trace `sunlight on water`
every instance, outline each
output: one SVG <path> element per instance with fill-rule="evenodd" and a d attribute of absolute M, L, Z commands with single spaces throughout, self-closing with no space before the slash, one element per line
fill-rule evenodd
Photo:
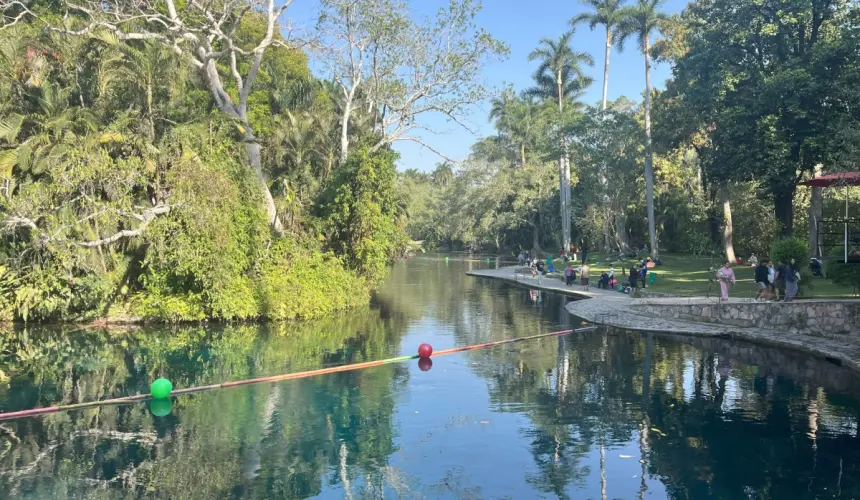
<path fill-rule="evenodd" d="M 860 498 L 859 378 L 845 369 L 795 353 L 721 340 L 603 331 L 513 344 L 432 359 L 432 368 L 414 361 L 287 382 L 218 390 L 175 399 L 172 406 L 152 408 L 149 403 L 84 410 L 6 422 L 0 428 L 0 497 L 7 498 L 438 498 Z M 30 327 L 5 332 L 0 341 L 0 412 L 144 393 L 152 379 L 164 376 L 179 388 L 413 354 L 422 342 L 430 342 L 436 350 L 575 327 L 580 323 L 565 312 L 564 298 L 464 276 L 464 271 L 492 265 L 481 259 L 435 257 L 399 263 L 369 308 L 310 323 L 256 326 L 96 329 Z"/>

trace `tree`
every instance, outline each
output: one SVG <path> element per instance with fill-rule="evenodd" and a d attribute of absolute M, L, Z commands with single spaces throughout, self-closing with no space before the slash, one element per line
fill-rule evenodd
<path fill-rule="evenodd" d="M 570 22 L 572 28 L 581 23 L 588 23 L 592 31 L 600 24 L 605 28 L 605 51 L 603 85 L 603 89 L 601 105 L 601 110 L 606 110 L 611 49 L 613 45 L 613 38 L 624 20 L 630 15 L 627 8 L 622 7 L 624 0 L 581 0 L 582 4 L 589 6 L 594 10 L 590 12 L 584 12 L 574 17 Z"/>
<path fill-rule="evenodd" d="M 490 92 L 480 80 L 479 73 L 485 62 L 507 54 L 507 47 L 482 30 L 475 28 L 473 22 L 480 8 L 474 0 L 453 0 L 439 11 L 435 18 L 419 24 L 410 18 L 406 4 L 401 0 L 323 0 L 317 27 L 317 40 L 312 45 L 329 68 L 329 75 L 339 88 L 344 100 L 341 116 L 341 164 L 348 158 L 350 143 L 347 132 L 351 116 L 357 106 L 364 106 L 373 115 L 373 129 L 380 137 L 371 147 L 372 152 L 399 141 L 409 141 L 417 143 L 450 161 L 444 154 L 426 143 L 416 132 L 429 129 L 422 122 L 423 117 L 431 114 L 440 115 L 450 122 L 471 131 L 461 119 L 469 106 L 489 97 Z"/>
<path fill-rule="evenodd" d="M 564 119 L 565 110 L 571 108 L 572 101 L 581 96 L 585 89 L 593 81 L 583 73 L 582 65 L 593 65 L 593 59 L 589 53 L 573 51 L 570 44 L 574 31 L 569 31 L 555 40 L 545 38 L 540 41 L 540 46 L 529 53 L 529 60 L 538 60 L 540 64 L 534 75 L 536 86 L 528 90 L 526 94 L 535 96 L 557 105 L 557 118 L 561 124 Z M 565 136 L 560 133 L 559 156 L 560 211 L 562 222 L 562 248 L 569 248 L 571 239 L 570 188 L 570 166 L 568 146 Z"/>
<path fill-rule="evenodd" d="M 490 102 L 491 108 L 488 120 L 494 121 L 501 138 L 505 139 L 516 152 L 514 156 L 518 157 L 520 168 L 524 168 L 527 161 L 527 151 L 535 141 L 536 122 L 540 117 L 540 109 L 531 96 L 526 95 L 521 98 L 513 96 L 512 92 L 505 92 L 501 98 L 493 98 Z"/>
<path fill-rule="evenodd" d="M 103 59 L 100 85 L 107 91 L 119 92 L 128 91 L 139 91 L 141 105 L 144 115 L 150 142 L 156 141 L 156 109 L 155 94 L 159 86 L 163 86 L 183 76 L 178 67 L 178 60 L 170 49 L 162 44 L 148 40 L 144 41 L 141 48 L 122 42 L 111 32 L 100 32 L 100 37 L 114 50 Z"/>
<path fill-rule="evenodd" d="M 271 227 L 277 232 L 283 231 L 275 203 L 262 170 L 260 143 L 249 121 L 249 99 L 267 51 L 274 46 L 285 46 L 279 20 L 293 0 L 284 0 L 277 4 L 272 0 L 232 0 L 216 5 L 192 1 L 178 9 L 175 0 L 167 0 L 163 3 L 149 0 L 132 4 L 112 1 L 87 0 L 66 6 L 71 14 L 60 21 L 49 13 L 20 0 L 0 0 L 0 10 L 13 16 L 6 16 L 0 30 L 13 26 L 23 19 L 33 19 L 53 31 L 75 36 L 84 36 L 106 31 L 123 41 L 149 40 L 167 47 L 189 64 L 198 69 L 205 85 L 218 109 L 234 120 L 245 145 L 249 166 L 256 175 Z"/>
<path fill-rule="evenodd" d="M 666 0 L 638 0 L 637 4 L 629 8 L 626 18 L 620 26 L 619 47 L 622 51 L 626 39 L 631 36 L 635 36 L 645 60 L 645 92 L 644 101 L 646 154 L 645 163 L 646 196 L 650 244 L 653 257 L 657 258 L 659 254 L 654 211 L 654 183 L 653 156 L 651 132 L 651 85 L 650 80 L 651 58 L 651 37 L 658 31 L 661 24 L 667 19 L 666 15 L 658 10 Z"/>

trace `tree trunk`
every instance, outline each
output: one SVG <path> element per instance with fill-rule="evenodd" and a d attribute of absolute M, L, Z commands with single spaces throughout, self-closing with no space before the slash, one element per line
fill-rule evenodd
<path fill-rule="evenodd" d="M 810 251 L 812 256 L 817 258 L 821 258 L 821 253 L 822 239 L 819 237 L 817 225 L 823 216 L 823 210 L 822 187 L 811 187 L 811 193 L 810 204 L 808 213 L 809 221 L 809 231 L 808 238 Z M 821 176 L 822 165 L 815 165 L 813 178 Z"/>
<path fill-rule="evenodd" d="M 521 168 L 525 169 L 526 165 L 526 153 L 525 142 L 521 142 L 520 152 L 521 154 Z"/>
<path fill-rule="evenodd" d="M 153 115 L 153 100 L 152 83 L 148 81 L 146 90 L 147 108 L 147 115 L 149 131 L 149 136 L 150 142 L 155 142 L 155 131 Z"/>
<path fill-rule="evenodd" d="M 569 205 L 570 201 L 570 176 L 569 161 L 566 141 L 562 134 L 560 138 L 561 142 L 562 155 L 559 159 L 560 211 L 562 226 L 562 248 L 569 249 L 571 233 L 570 235 L 571 226 Z M 564 88 L 562 74 L 560 71 L 557 75 L 557 92 L 559 115 L 563 114 L 564 104 Z"/>
<path fill-rule="evenodd" d="M 723 242 L 727 260 L 733 264 L 737 264 L 737 260 L 733 248 L 733 223 L 732 219 L 730 198 L 728 185 L 724 184 L 720 189 L 720 195 L 723 208 Z"/>
<path fill-rule="evenodd" d="M 619 210 L 615 213 L 615 237 L 620 251 L 623 251 L 630 247 L 627 236 L 626 227 L 627 218 L 623 211 Z"/>
<path fill-rule="evenodd" d="M 605 111 L 607 107 L 608 81 L 609 75 L 610 60 L 612 41 L 612 34 L 611 29 L 608 25 L 606 28 L 606 37 L 605 58 L 603 82 L 603 89 L 601 110 Z"/>
<path fill-rule="evenodd" d="M 572 229 L 571 219 L 570 200 L 571 202 L 570 177 L 570 160 L 568 156 L 566 142 L 563 161 L 563 171 L 562 190 L 564 194 L 564 204 L 562 209 L 563 223 L 563 235 L 562 248 L 568 249 L 570 247 L 571 239 L 571 227 Z"/>
<path fill-rule="evenodd" d="M 262 171 L 261 160 L 261 146 L 253 137 L 249 140 L 246 140 L 245 144 L 250 164 L 255 173 L 263 195 L 263 200 L 270 225 L 275 232 L 279 234 L 283 234 L 283 227 L 277 212 L 277 209 L 265 178 Z"/>
<path fill-rule="evenodd" d="M 649 40 L 646 36 L 644 49 L 645 59 L 645 77 L 646 82 L 645 103 L 645 122 L 646 144 L 646 160 L 645 169 L 647 212 L 648 218 L 650 246 L 652 256 L 656 259 L 659 255 L 655 224 L 654 203 L 654 181 L 650 110 L 650 91 L 651 87 L 650 80 L 650 65 Z"/>
<path fill-rule="evenodd" d="M 533 241 L 532 245 L 532 249 L 535 253 L 536 256 L 542 252 L 539 235 L 540 216 L 539 213 L 534 216 L 532 226 L 532 237 Z"/>
<path fill-rule="evenodd" d="M 340 164 L 343 165 L 347 160 L 349 149 L 348 127 L 352 109 L 352 101 L 353 91 L 346 95 L 346 101 L 344 107 L 341 126 L 341 139 Z"/>
<path fill-rule="evenodd" d="M 774 199 L 774 212 L 777 220 L 781 226 L 779 234 L 783 237 L 791 237 L 793 234 L 793 200 L 796 187 L 793 183 L 790 187 L 783 188 L 778 191 L 773 193 Z"/>

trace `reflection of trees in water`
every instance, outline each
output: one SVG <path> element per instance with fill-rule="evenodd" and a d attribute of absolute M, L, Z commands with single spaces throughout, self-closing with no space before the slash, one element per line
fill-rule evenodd
<path fill-rule="evenodd" d="M 110 486 L 100 496 L 155 495 L 170 498 L 221 498 L 237 495 L 256 498 L 302 498 L 319 493 L 324 485 L 342 482 L 340 477 L 328 477 L 327 471 L 336 470 L 342 456 L 349 464 L 347 480 L 380 485 L 379 476 L 393 450 L 393 415 L 396 395 L 407 381 L 408 370 L 403 365 L 386 367 L 291 382 L 215 391 L 175 400 L 173 414 L 154 420 L 144 405 L 109 407 L 6 422 L 0 429 L 0 488 L 10 499 L 22 495 L 45 497 L 93 495 L 93 487 Z M 266 326 L 132 330 L 127 332 L 50 330 L 21 330 L 4 333 L 0 368 L 11 383 L 0 401 L 3 411 L 50 404 L 78 402 L 145 391 L 148 380 L 165 375 L 181 387 L 385 357 L 396 351 L 399 333 L 380 320 L 377 311 L 365 310 L 329 321 Z"/>
<path fill-rule="evenodd" d="M 860 462 L 857 432 L 858 402 L 832 391 L 844 388 L 845 372 L 831 365 L 810 364 L 806 358 L 719 341 L 675 341 L 619 332 L 590 332 L 468 352 L 469 367 L 487 383 L 492 411 L 521 413 L 530 420 L 521 432 L 528 440 L 535 467 L 522 478 L 543 493 L 563 498 L 597 472 L 597 460 L 589 467 L 585 457 L 599 456 L 601 470 L 619 445 L 641 449 L 643 472 L 664 482 L 672 498 L 811 498 L 841 493 L 843 498 L 860 497 Z M 417 495 L 481 498 L 476 479 L 454 469 L 437 485 L 424 485 L 389 463 L 395 450 L 393 414 L 409 373 L 405 365 L 389 366 L 286 383 L 216 391 L 176 400 L 173 415 L 153 420 L 144 405 L 105 408 L 9 422 L 0 427 L 0 489 L 6 497 L 100 496 L 114 498 L 152 495 L 167 498 L 304 498 L 335 486 L 354 499 Z M 121 331 L 21 330 L 0 335 L 0 375 L 11 385 L 0 384 L 0 408 L 5 411 L 63 402 L 69 403 L 145 391 L 152 377 L 164 375 L 185 386 L 382 358 L 397 352 L 400 336 L 410 323 L 428 316 L 453 327 L 453 342 L 462 345 L 576 327 L 558 296 L 544 294 L 538 305 L 522 289 L 467 277 L 439 262 L 395 268 L 388 285 L 375 298 L 380 310 L 362 310 L 325 321 L 264 327 L 189 328 Z M 611 473 L 603 485 L 606 499 L 637 494 L 614 491 Z M 647 496 L 644 474 L 640 496 Z"/>
<path fill-rule="evenodd" d="M 602 466 L 606 446 L 639 442 L 644 472 L 664 482 L 672 498 L 791 498 L 817 498 L 841 491 L 844 498 L 856 498 L 860 492 L 860 451 L 857 428 L 858 406 L 855 400 L 773 375 L 786 367 L 750 366 L 743 364 L 744 359 L 730 360 L 728 353 L 742 352 L 735 343 L 704 351 L 657 337 L 651 344 L 647 336 L 608 333 L 570 336 L 566 343 L 471 354 L 479 360 L 479 373 L 488 380 L 491 399 L 498 411 L 525 412 L 532 424 L 522 432 L 530 438 L 537 473 L 526 478 L 540 490 L 563 498 L 593 472 L 581 463 L 586 453 L 600 453 Z M 764 348 L 756 347 L 760 360 L 784 361 L 778 354 L 758 352 Z M 613 499 L 611 477 L 602 493 Z M 647 486 L 643 477 L 639 496 L 647 496 Z M 836 375 L 826 366 L 828 380 Z M 559 374 L 567 380 L 559 383 Z"/>

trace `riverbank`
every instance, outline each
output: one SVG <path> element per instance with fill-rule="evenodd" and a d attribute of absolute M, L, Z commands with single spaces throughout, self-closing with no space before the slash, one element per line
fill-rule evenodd
<path fill-rule="evenodd" d="M 502 280 L 530 288 L 563 294 L 580 299 L 596 299 L 571 301 L 566 307 L 570 313 L 592 323 L 632 330 L 695 336 L 737 339 L 796 350 L 827 359 L 860 372 L 860 338 L 852 335 L 833 335 L 826 337 L 801 333 L 797 326 L 792 324 L 779 329 L 741 326 L 722 322 L 717 314 L 708 322 L 674 318 L 666 314 L 657 314 L 655 307 L 673 305 L 679 308 L 688 307 L 694 302 L 701 307 L 750 307 L 754 305 L 748 299 L 734 299 L 721 303 L 716 299 L 697 298 L 693 299 L 635 299 L 625 294 L 593 287 L 585 292 L 579 284 L 569 288 L 559 279 L 545 277 L 540 283 L 529 275 L 517 273 L 515 266 L 505 268 L 468 271 L 469 276 Z M 755 304 L 755 306 L 779 311 L 787 305 L 782 303 Z"/>

